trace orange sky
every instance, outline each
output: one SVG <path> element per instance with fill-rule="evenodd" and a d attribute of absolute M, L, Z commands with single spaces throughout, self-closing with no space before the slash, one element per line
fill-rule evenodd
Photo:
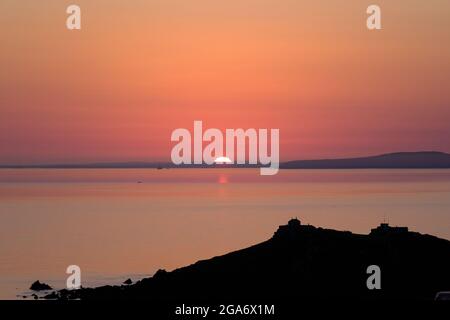
<path fill-rule="evenodd" d="M 192 128 L 193 120 L 202 120 L 205 127 L 230 128 L 280 128 L 280 155 L 282 160 L 327 157 L 345 157 L 395 151 L 424 150 L 450 151 L 450 3 L 446 0 L 421 0 L 376 1 L 382 8 L 382 31 L 368 31 L 365 25 L 366 9 L 373 1 L 299 0 L 165 0 L 27 1 L 1 0 L 0 5 L 0 163 L 88 162 L 95 161 L 169 160 L 171 147 L 170 135 L 173 129 L 183 127 Z M 80 5 L 82 12 L 82 31 L 70 31 L 65 28 L 66 7 L 73 3 Z"/>

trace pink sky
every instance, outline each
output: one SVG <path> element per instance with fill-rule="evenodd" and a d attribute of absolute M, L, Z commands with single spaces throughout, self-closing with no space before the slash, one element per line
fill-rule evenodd
<path fill-rule="evenodd" d="M 280 155 L 282 160 L 366 155 L 397 151 L 437 150 L 450 153 L 450 2 L 441 0 L 421 1 L 377 1 L 382 9 L 382 31 L 370 31 L 365 28 L 366 9 L 370 1 L 321 1 L 267 0 L 197 1 L 165 0 L 124 2 L 111 0 L 77 1 L 82 10 L 82 31 L 69 31 L 65 27 L 67 1 L 19 1 L 5 0 L 0 3 L 0 65 L 0 163 L 23 163 L 113 161 L 141 161 L 170 160 L 172 130 L 183 127 L 192 129 L 193 120 L 202 120 L 206 128 L 280 128 Z"/>

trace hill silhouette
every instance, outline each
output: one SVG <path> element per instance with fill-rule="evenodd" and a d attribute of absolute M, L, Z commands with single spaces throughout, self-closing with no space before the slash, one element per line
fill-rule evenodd
<path fill-rule="evenodd" d="M 392 153 L 375 156 L 354 158 L 334 159 L 310 160 L 298 160 L 282 163 L 279 168 L 286 169 L 347 169 L 370 168 L 450 168 L 450 154 L 433 151 L 425 151 L 421 152 L 402 152 Z"/>
<path fill-rule="evenodd" d="M 299 220 L 293 219 L 286 226 L 281 226 L 269 240 L 253 246 L 207 260 L 199 261 L 191 265 L 169 272 L 160 269 L 152 278 L 147 278 L 130 285 L 110 286 L 55 291 L 45 298 L 52 299 L 146 299 L 154 301 L 221 301 L 241 299 L 252 299 L 268 301 L 318 299 L 361 299 L 365 300 L 380 299 L 415 299 L 432 300 L 438 291 L 450 290 L 450 241 L 427 235 L 411 232 L 406 228 L 393 228 L 384 223 L 367 235 L 360 235 L 345 231 L 329 230 L 301 224 Z M 369 265 L 378 265 L 381 269 L 381 290 L 369 290 L 365 282 L 369 276 L 366 271 Z"/>

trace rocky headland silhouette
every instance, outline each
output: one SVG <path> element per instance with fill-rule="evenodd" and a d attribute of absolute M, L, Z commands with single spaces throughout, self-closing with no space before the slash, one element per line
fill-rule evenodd
<path fill-rule="evenodd" d="M 433 300 L 438 292 L 450 290 L 450 241 L 432 236 L 409 231 L 407 227 L 392 227 L 384 223 L 374 229 L 367 235 L 355 234 L 348 231 L 337 231 L 303 224 L 298 219 L 291 219 L 287 225 L 280 226 L 271 239 L 250 247 L 206 260 L 199 261 L 193 264 L 170 272 L 159 270 L 153 277 L 140 280 L 133 284 L 129 281 L 126 285 L 54 291 L 44 298 L 49 299 L 84 299 L 88 300 L 117 299 L 148 299 L 154 301 L 226 301 L 240 299 L 250 299 L 262 301 L 280 301 L 284 299 L 303 301 L 307 299 L 355 300 L 410 300 Z M 381 271 L 381 289 L 369 290 L 366 284 L 369 275 L 366 268 L 371 265 L 378 265 Z"/>

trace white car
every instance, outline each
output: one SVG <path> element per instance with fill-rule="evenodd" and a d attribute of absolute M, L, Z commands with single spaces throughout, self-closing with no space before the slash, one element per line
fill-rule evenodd
<path fill-rule="evenodd" d="M 435 299 L 437 301 L 450 301 L 450 291 L 441 291 L 436 294 Z"/>

